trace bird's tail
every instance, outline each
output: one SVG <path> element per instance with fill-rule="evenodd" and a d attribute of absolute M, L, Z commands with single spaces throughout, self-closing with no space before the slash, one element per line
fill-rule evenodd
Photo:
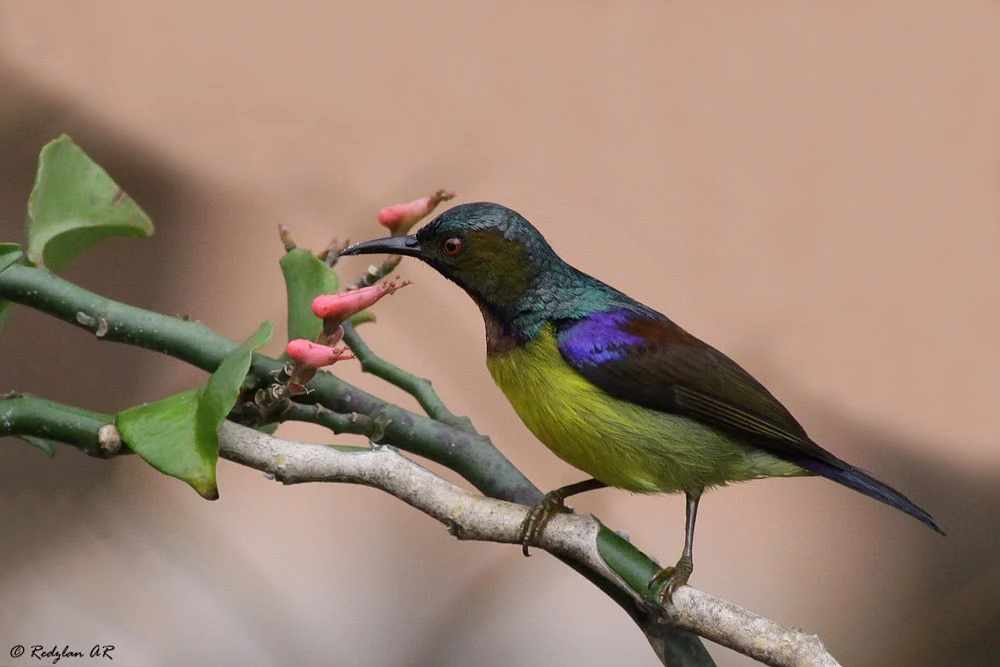
<path fill-rule="evenodd" d="M 945 535 L 944 531 L 940 528 L 929 514 L 893 488 L 869 475 L 845 463 L 843 468 L 836 466 L 828 462 L 812 458 L 807 458 L 794 462 L 804 468 L 897 509 L 920 521 L 940 534 Z"/>

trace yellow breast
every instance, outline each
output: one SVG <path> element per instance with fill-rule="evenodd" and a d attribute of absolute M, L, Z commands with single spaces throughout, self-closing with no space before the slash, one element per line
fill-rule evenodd
<path fill-rule="evenodd" d="M 487 362 L 490 373 L 529 430 L 561 459 L 608 485 L 642 493 L 688 491 L 698 493 L 705 487 L 764 476 L 802 474 L 801 469 L 733 441 L 723 433 L 684 417 L 667 414 L 615 398 L 591 383 L 569 366 L 560 353 L 551 326 L 547 325 L 535 340 L 501 354 L 488 357 Z"/>

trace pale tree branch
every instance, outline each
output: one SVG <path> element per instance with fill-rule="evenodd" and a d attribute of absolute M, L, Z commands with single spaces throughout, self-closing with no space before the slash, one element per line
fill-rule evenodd
<path fill-rule="evenodd" d="M 220 433 L 220 456 L 270 474 L 283 483 L 328 482 L 356 483 L 381 489 L 443 523 L 459 539 L 519 544 L 519 528 L 530 509 L 523 505 L 492 499 L 466 491 L 407 458 L 391 447 L 344 451 L 335 448 L 288 441 L 226 421 Z M 699 590 L 684 585 L 674 594 L 673 604 L 662 610 L 668 622 L 774 667 L 834 667 L 838 665 L 817 636 L 790 629 Z M 559 514 L 548 523 L 538 543 L 539 548 L 581 562 L 613 582 L 639 602 L 647 604 L 602 560 L 596 543 L 601 524 L 590 515 Z M 656 650 L 655 633 L 643 629 Z"/>

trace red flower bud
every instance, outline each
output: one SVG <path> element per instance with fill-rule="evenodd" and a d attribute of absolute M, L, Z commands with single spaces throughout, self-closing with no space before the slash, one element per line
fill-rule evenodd
<path fill-rule="evenodd" d="M 449 200 L 454 197 L 454 193 L 440 189 L 430 196 L 418 199 L 405 203 L 397 204 L 381 209 L 378 215 L 378 219 L 381 224 L 389 229 L 392 236 L 398 236 L 405 235 L 414 225 L 433 211 L 440 202 Z"/>
<path fill-rule="evenodd" d="M 315 298 L 312 303 L 313 313 L 318 317 L 324 319 L 325 325 L 338 325 L 357 313 L 370 307 L 382 298 L 412 283 L 408 280 L 401 280 L 397 278 L 374 285 L 336 294 L 321 295 Z"/>
<path fill-rule="evenodd" d="M 337 361 L 355 358 L 346 348 L 336 348 L 316 343 L 303 339 L 294 339 L 287 344 L 286 351 L 290 358 L 296 362 L 296 367 L 302 369 L 314 369 L 330 365 Z"/>

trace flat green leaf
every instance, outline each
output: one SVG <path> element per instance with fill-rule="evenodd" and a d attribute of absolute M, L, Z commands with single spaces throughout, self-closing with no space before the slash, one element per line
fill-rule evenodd
<path fill-rule="evenodd" d="M 57 442 L 28 435 L 19 435 L 18 438 L 27 443 L 37 448 L 46 454 L 50 458 L 54 457 L 56 452 Z"/>
<path fill-rule="evenodd" d="M 226 357 L 204 386 L 175 395 L 154 403 L 138 406 L 119 413 L 115 421 L 125 443 L 157 470 L 185 481 L 206 499 L 218 499 L 216 469 L 219 447 L 218 430 L 236 401 L 250 364 L 253 351 L 268 341 L 273 327 L 266 321 L 250 338 Z"/>
<path fill-rule="evenodd" d="M 286 284 L 288 315 L 288 340 L 303 339 L 315 341 L 322 329 L 322 320 L 312 313 L 312 301 L 319 295 L 336 293 L 339 288 L 339 280 L 336 273 L 310 251 L 298 248 L 294 248 L 286 253 L 279 262 Z"/>
<path fill-rule="evenodd" d="M 34 187 L 29 198 L 27 224 L 27 257 L 33 263 L 45 266 L 54 272 L 61 270 L 82 250 L 110 236 L 146 237 L 152 233 L 153 227 L 148 217 L 120 187 L 67 136 L 63 135 L 49 143 L 42 149 Z"/>
<path fill-rule="evenodd" d="M 23 256 L 20 245 L 12 243 L 0 243 L 0 272 L 20 260 Z M 11 302 L 4 300 L 0 300 L 0 334 L 4 329 L 5 325 L 10 313 Z"/>
<path fill-rule="evenodd" d="M 197 428 L 205 434 L 215 437 L 214 453 L 217 458 L 218 448 L 217 434 L 221 425 L 235 404 L 242 384 L 246 377 L 254 350 L 264 345 L 269 341 L 273 328 L 270 322 L 264 322 L 254 334 L 225 358 L 203 388 L 197 416 Z"/>
<path fill-rule="evenodd" d="M 192 389 L 156 402 L 137 406 L 116 414 L 115 422 L 124 442 L 153 467 L 163 473 L 185 481 L 206 499 L 217 499 L 216 468 L 218 442 L 215 438 L 215 456 L 211 456 L 212 444 L 209 437 L 207 443 L 195 427 L 201 389 Z"/>

